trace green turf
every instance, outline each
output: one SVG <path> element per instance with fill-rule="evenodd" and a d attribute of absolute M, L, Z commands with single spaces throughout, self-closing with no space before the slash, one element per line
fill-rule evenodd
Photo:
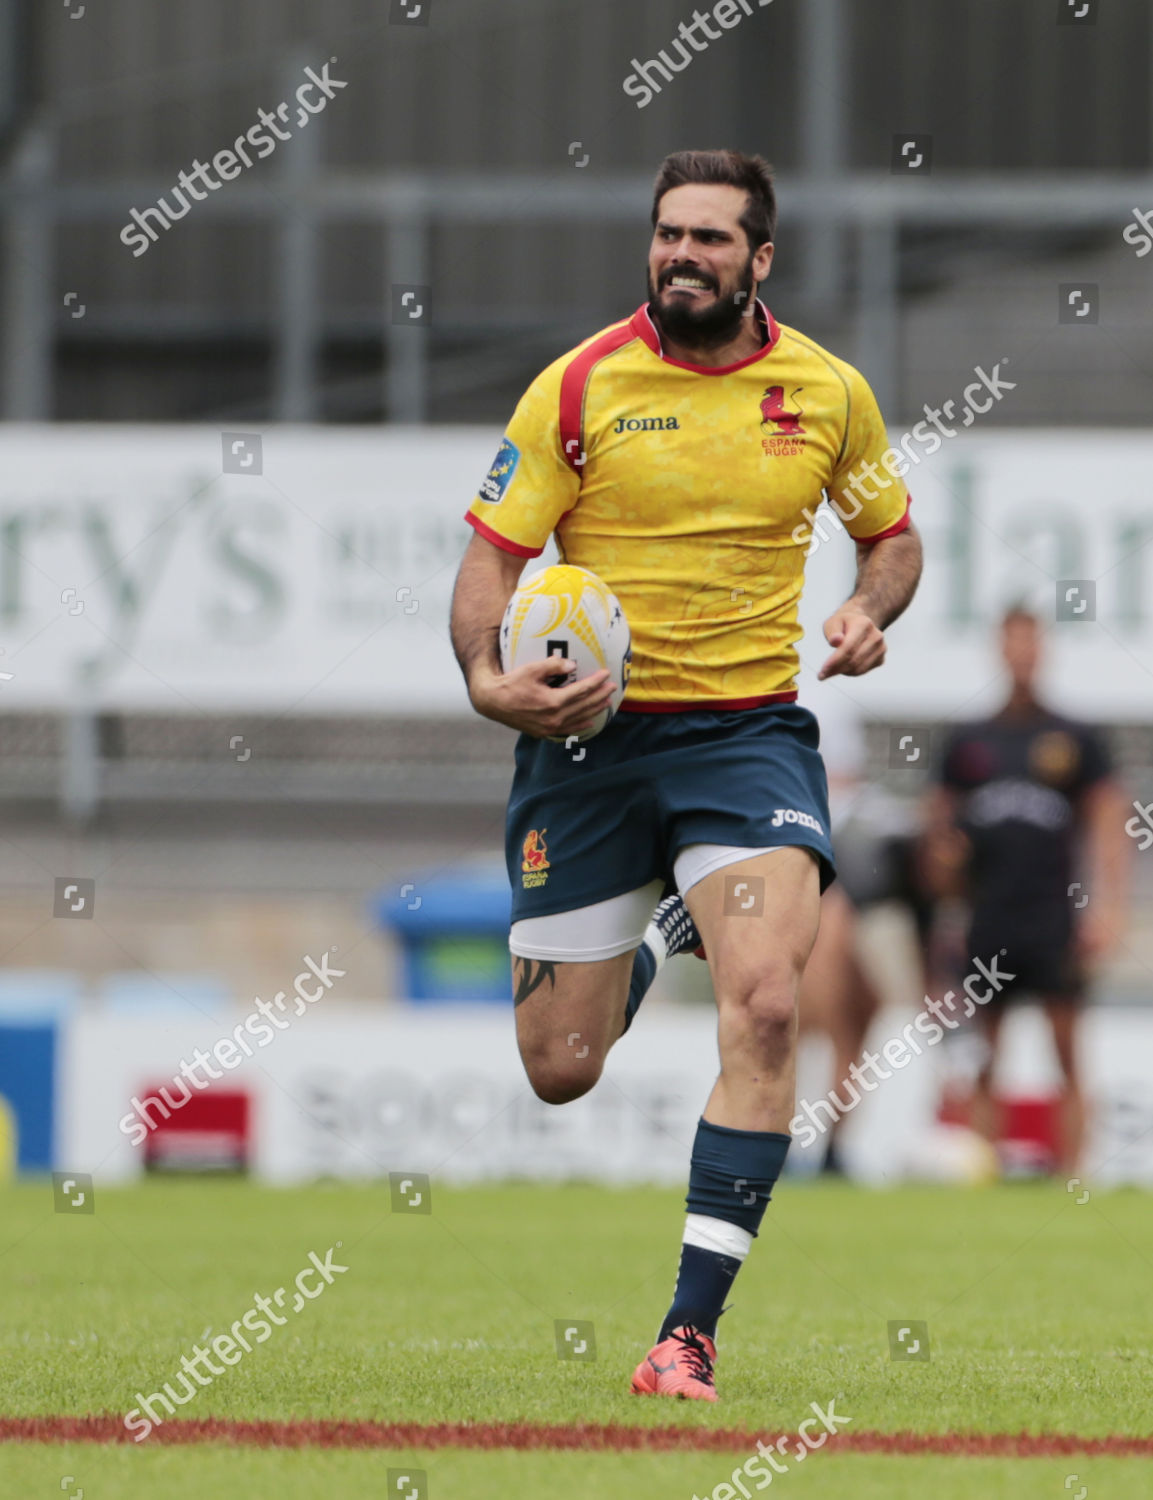
<path fill-rule="evenodd" d="M 70 1445 L 62 1448 L 21 1444 L 0 1446 L 0 1492 L 7 1497 L 65 1497 L 83 1488 L 87 1500 L 233 1500 L 344 1500 L 348 1497 L 386 1496 L 389 1468 L 423 1469 L 429 1500 L 690 1500 L 708 1500 L 743 1455 L 616 1455 L 481 1453 L 442 1450 L 430 1453 L 256 1452 L 216 1448 L 123 1450 Z M 1003 1500 L 1076 1500 L 1083 1488 L 1083 1500 L 1147 1500 L 1153 1488 L 1153 1465 L 1133 1459 L 1018 1460 L 816 1455 L 801 1472 L 782 1475 L 760 1493 L 795 1496 L 795 1500 Z M 61 1480 L 69 1474 L 75 1482 L 62 1491 Z"/>
<path fill-rule="evenodd" d="M 1094 1193 L 1084 1205 L 1055 1185 L 866 1193 L 844 1185 L 783 1185 L 723 1322 L 718 1406 L 637 1400 L 626 1395 L 632 1365 L 646 1350 L 671 1288 L 682 1211 L 679 1193 L 570 1186 L 451 1189 L 435 1183 L 431 1215 L 391 1214 L 387 1188 L 330 1185 L 288 1192 L 200 1180 L 97 1191 L 94 1216 L 56 1215 L 47 1183 L 0 1190 L 0 1349 L 3 1415 L 123 1413 L 175 1375 L 181 1355 L 229 1325 L 330 1246 L 349 1271 L 180 1410 L 181 1417 L 623 1422 L 795 1430 L 815 1400 L 853 1418 L 850 1429 L 1150 1434 L 1153 1344 L 1146 1313 L 1153 1244 L 1153 1200 L 1139 1192 Z M 68 1472 L 101 1497 L 149 1492 L 180 1496 L 168 1473 L 194 1474 L 207 1494 L 220 1464 L 253 1480 L 216 1494 L 333 1495 L 324 1475 L 348 1477 L 339 1494 L 390 1466 L 388 1454 L 283 1454 L 10 1445 L 0 1450 L 0 1496 L 55 1492 Z M 643 1492 L 705 1497 L 729 1473 L 722 1455 L 488 1455 L 438 1451 L 423 1466 L 445 1478 L 434 1494 L 589 1494 L 637 1496 L 637 1476 L 654 1476 Z M 822 1455 L 787 1481 L 818 1495 L 851 1488 L 853 1495 L 1029 1495 L 1075 1496 L 1089 1459 L 981 1461 L 966 1460 Z M 1091 1460 L 1104 1495 L 1153 1494 L 1152 1466 L 1139 1460 Z M 887 1320 L 927 1319 L 933 1358 L 927 1363 L 890 1361 Z M 558 1362 L 553 1333 L 556 1318 L 593 1320 L 597 1362 Z M 540 1482 L 502 1489 L 510 1466 Z M 921 1489 L 907 1476 L 933 1474 Z"/>
<path fill-rule="evenodd" d="M 857 1427 L 1149 1433 L 1153 1342 L 1145 1312 L 1153 1246 L 1153 1203 L 1145 1194 L 1096 1194 L 1083 1206 L 1056 1186 L 863 1193 L 847 1187 L 787 1186 L 780 1190 L 722 1325 L 721 1408 L 630 1401 L 623 1392 L 634 1361 L 644 1353 L 670 1292 L 681 1211 L 676 1193 L 565 1187 L 436 1188 L 431 1215 L 390 1214 L 387 1190 L 338 1186 L 281 1192 L 222 1182 L 180 1182 L 98 1193 L 94 1216 L 56 1215 L 48 1186 L 25 1186 L 0 1193 L 0 1259 L 6 1284 L 0 1332 L 5 1414 L 123 1412 L 166 1380 L 207 1328 L 221 1333 L 250 1306 L 253 1295 L 288 1285 L 309 1254 L 337 1245 L 349 1271 L 183 1409 L 187 1416 L 679 1422 L 796 1426 L 812 1402 L 835 1398 Z M 932 1361 L 895 1364 L 888 1357 L 887 1320 L 927 1319 Z M 557 1318 L 595 1322 L 597 1362 L 558 1363 L 552 1326 Z"/>

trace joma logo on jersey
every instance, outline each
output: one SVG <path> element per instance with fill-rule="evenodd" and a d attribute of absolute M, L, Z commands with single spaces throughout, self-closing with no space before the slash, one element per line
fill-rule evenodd
<path fill-rule="evenodd" d="M 658 417 L 656 418 L 618 418 L 613 431 L 618 434 L 627 431 L 646 431 L 679 430 L 680 425 L 676 417 Z"/>
<path fill-rule="evenodd" d="M 783 809 L 779 808 L 774 810 L 771 827 L 780 827 L 786 824 L 793 824 L 805 827 L 823 835 L 824 831 L 819 821 L 809 814 L 793 809 Z"/>
<path fill-rule="evenodd" d="M 792 456 L 803 452 L 806 444 L 805 430 L 801 422 L 802 411 L 799 407 L 792 409 L 786 408 L 784 386 L 777 385 L 766 388 L 760 404 L 762 439 L 763 448 L 767 456 Z M 794 401 L 801 388 L 796 388 L 791 394 Z"/>

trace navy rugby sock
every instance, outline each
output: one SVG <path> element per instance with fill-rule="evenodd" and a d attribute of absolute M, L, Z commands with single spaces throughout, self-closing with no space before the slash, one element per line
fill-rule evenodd
<path fill-rule="evenodd" d="M 623 1030 L 627 1031 L 644 997 L 664 962 L 671 956 L 697 946 L 700 942 L 700 936 L 680 894 L 667 884 L 665 892 L 646 928 L 642 942 L 636 951 L 631 977 Z"/>
<path fill-rule="evenodd" d="M 652 984 L 658 970 L 657 958 L 646 941 L 636 948 L 625 1014 L 624 1031 L 627 1031 L 645 995 Z"/>
<path fill-rule="evenodd" d="M 712 1338 L 727 1294 L 759 1228 L 773 1188 L 781 1172 L 791 1140 L 786 1133 L 735 1130 L 700 1119 L 691 1157 L 686 1226 L 678 1277 L 672 1305 L 661 1326 L 657 1341 L 661 1342 L 672 1329 L 689 1324 Z"/>

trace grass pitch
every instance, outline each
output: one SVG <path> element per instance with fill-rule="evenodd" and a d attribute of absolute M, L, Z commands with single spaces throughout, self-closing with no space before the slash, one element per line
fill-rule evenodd
<path fill-rule="evenodd" d="M 1084 1204 L 1055 1185 L 868 1193 L 842 1185 L 783 1183 L 721 1325 L 717 1406 L 636 1399 L 626 1393 L 632 1367 L 647 1350 L 671 1292 L 683 1209 L 679 1193 L 571 1186 L 453 1189 L 434 1183 L 431 1214 L 391 1213 L 388 1187 L 333 1185 L 286 1191 L 196 1180 L 97 1192 L 94 1215 L 56 1214 L 47 1183 L 1 1192 L 0 1417 L 124 1414 L 177 1375 L 182 1356 L 227 1330 L 263 1297 L 288 1289 L 312 1252 L 349 1267 L 318 1295 L 285 1321 L 178 1410 L 179 1419 L 581 1423 L 795 1432 L 815 1401 L 853 1419 L 844 1432 L 1126 1434 L 1153 1433 L 1153 1342 L 1146 1313 L 1153 1250 L 1153 1199 L 1135 1192 L 1094 1193 Z M 709 1496 L 751 1452 L 630 1453 L 264 1450 L 158 1446 L 149 1441 L 124 1448 L 30 1443 L 0 1444 L 0 1495 L 68 1494 L 67 1475 L 90 1496 L 324 1496 L 387 1491 L 387 1469 L 408 1466 L 427 1472 L 429 1499 L 518 1495 Z M 833 1442 L 775 1480 L 812 1496 L 1075 1496 L 1143 1497 L 1153 1493 L 1153 1462 L 1082 1454 L 1024 1459 L 838 1453 Z M 592 1322 L 596 1361 L 558 1359 L 555 1320 Z M 927 1322 L 930 1360 L 891 1359 L 888 1324 Z"/>

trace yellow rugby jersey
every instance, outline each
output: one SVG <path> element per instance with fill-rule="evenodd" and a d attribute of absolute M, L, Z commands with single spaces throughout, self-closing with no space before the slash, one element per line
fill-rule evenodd
<path fill-rule="evenodd" d="M 623 710 L 666 711 L 694 708 L 739 708 L 795 699 L 799 601 L 815 512 L 826 491 L 852 537 L 870 543 L 907 527 L 909 495 L 899 475 L 907 461 L 891 451 L 875 398 L 860 372 L 795 331 L 779 325 L 759 302 L 767 342 L 757 353 L 734 365 L 713 369 L 666 358 L 647 306 L 581 344 L 543 371 L 519 402 L 496 459 L 465 519 L 485 538 L 517 556 L 537 557 L 554 531 L 562 561 L 596 572 L 619 599 L 633 634 L 632 672 Z"/>

